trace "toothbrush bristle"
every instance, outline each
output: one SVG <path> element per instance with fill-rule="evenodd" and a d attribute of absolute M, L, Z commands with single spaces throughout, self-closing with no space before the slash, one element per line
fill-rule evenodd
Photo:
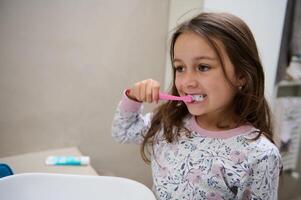
<path fill-rule="evenodd" d="M 194 100 L 193 96 L 192 95 L 189 95 L 185 96 L 185 101 L 189 103 L 193 102 Z"/>

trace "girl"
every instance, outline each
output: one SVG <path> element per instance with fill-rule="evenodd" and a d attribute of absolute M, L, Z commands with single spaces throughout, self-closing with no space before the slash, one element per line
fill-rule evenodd
<path fill-rule="evenodd" d="M 255 42 L 251 32 L 245 23 L 237 17 L 227 13 L 203 13 L 180 25 L 172 36 L 170 52 L 173 69 L 173 83 L 170 93 L 178 96 L 193 95 L 199 97 L 203 100 L 189 103 L 178 101 L 169 101 L 161 105 L 151 114 L 141 115 L 141 102 L 158 103 L 160 86 L 157 81 L 150 79 L 137 82 L 133 87 L 126 91 L 118 107 L 113 121 L 112 134 L 119 142 L 141 144 L 141 153 L 144 160 L 151 163 L 154 186 L 153 190 L 158 199 L 277 199 L 278 178 L 281 166 L 281 157 L 273 141 L 273 137 L 270 113 L 264 94 L 264 73 Z"/>

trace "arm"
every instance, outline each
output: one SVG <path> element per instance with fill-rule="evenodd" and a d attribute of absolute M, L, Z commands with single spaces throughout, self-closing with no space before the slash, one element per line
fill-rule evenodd
<path fill-rule="evenodd" d="M 115 114 L 113 119 L 112 128 L 112 137 L 116 139 L 119 143 L 132 143 L 141 144 L 143 140 L 143 135 L 146 133 L 150 126 L 151 118 L 151 114 L 141 115 L 142 107 L 142 103 L 129 99 L 125 93 L 124 93 L 121 101 L 118 106 Z"/>
<path fill-rule="evenodd" d="M 279 177 L 280 171 L 282 164 L 280 155 L 277 148 L 273 146 L 272 150 L 271 148 L 264 151 L 256 151 L 256 155 L 252 155 L 252 161 L 249 173 L 246 178 L 242 184 L 244 186 L 239 189 L 238 194 L 239 199 L 254 200 L 252 199 L 269 200 L 277 200 L 278 188 Z"/>

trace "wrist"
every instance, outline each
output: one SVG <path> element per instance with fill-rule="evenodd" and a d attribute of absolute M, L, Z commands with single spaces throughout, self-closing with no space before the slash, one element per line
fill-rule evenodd
<path fill-rule="evenodd" d="M 135 98 L 135 97 L 130 94 L 130 89 L 126 89 L 125 93 L 128 98 L 132 100 L 138 102 L 142 102 L 138 100 Z"/>

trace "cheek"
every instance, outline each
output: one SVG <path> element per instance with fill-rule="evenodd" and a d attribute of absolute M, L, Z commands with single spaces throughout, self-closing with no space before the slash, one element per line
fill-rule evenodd
<path fill-rule="evenodd" d="M 182 83 L 180 78 L 176 77 L 175 78 L 175 86 L 177 89 L 178 91 L 181 87 Z"/>
<path fill-rule="evenodd" d="M 231 85 L 230 86 L 228 82 L 221 82 L 221 83 L 213 85 L 211 89 L 212 92 L 213 90 L 213 95 L 214 99 L 218 99 L 221 102 L 227 103 L 231 102 L 234 96 L 235 92 Z"/>
<path fill-rule="evenodd" d="M 234 91 L 232 87 L 228 81 L 228 80 L 225 79 L 221 77 L 219 77 L 207 84 L 207 89 L 208 89 L 213 92 L 214 96 L 218 96 L 223 97 L 228 96 L 232 96 L 232 95 Z M 219 80 L 220 81 L 215 81 L 215 80 Z"/>

